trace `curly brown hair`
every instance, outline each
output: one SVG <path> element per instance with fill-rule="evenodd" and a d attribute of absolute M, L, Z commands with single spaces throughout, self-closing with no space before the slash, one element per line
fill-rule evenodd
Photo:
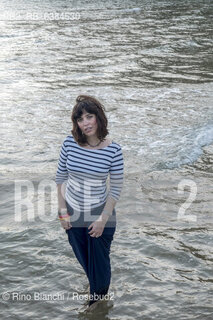
<path fill-rule="evenodd" d="M 84 110 L 89 113 L 94 114 L 96 115 L 96 119 L 98 127 L 97 131 L 97 135 L 100 140 L 103 141 L 107 134 L 109 133 L 107 128 L 108 122 L 107 118 L 105 114 L 105 109 L 103 105 L 95 98 L 93 96 L 83 95 L 79 95 L 76 99 L 76 103 L 73 108 L 71 118 L 73 124 L 73 128 L 71 131 L 72 134 L 77 143 L 82 144 L 88 143 L 85 135 L 82 135 L 82 133 L 78 125 L 77 121 L 81 116 Z"/>

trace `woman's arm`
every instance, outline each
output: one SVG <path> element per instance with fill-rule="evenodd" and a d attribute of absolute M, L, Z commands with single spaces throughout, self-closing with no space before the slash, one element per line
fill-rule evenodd
<path fill-rule="evenodd" d="M 67 207 L 66 208 L 65 195 L 65 188 L 64 184 L 58 184 L 57 187 L 58 203 L 58 209 L 60 212 L 60 209 L 66 209 Z"/>
<path fill-rule="evenodd" d="M 105 206 L 104 206 L 100 219 L 107 222 L 107 221 L 113 210 L 120 196 L 123 184 L 123 178 L 124 164 L 122 150 L 120 147 L 115 153 L 114 157 L 113 158 L 109 172 L 110 174 L 110 188 Z"/>
<path fill-rule="evenodd" d="M 60 219 L 62 227 L 65 229 L 69 229 L 71 226 L 70 221 L 70 217 L 67 211 L 66 203 L 65 198 L 65 190 L 66 186 L 65 183 L 68 178 L 68 173 L 66 165 L 67 158 L 67 154 L 65 141 L 64 141 L 61 147 L 60 155 L 58 163 L 58 167 L 55 180 L 57 185 L 58 208 L 59 219 Z"/>
<path fill-rule="evenodd" d="M 108 221 L 109 217 L 112 213 L 112 212 L 115 207 L 117 201 L 110 196 L 109 197 L 108 195 L 107 200 L 101 214 L 98 219 L 98 221 L 103 221 L 105 223 Z"/>
<path fill-rule="evenodd" d="M 55 181 L 57 185 L 58 203 L 58 208 L 66 208 L 65 197 L 65 182 L 67 181 L 68 177 L 68 173 L 66 165 L 67 159 L 66 140 L 67 139 L 65 139 L 61 147 L 60 154 L 58 162 L 58 166 L 56 174 Z"/>
<path fill-rule="evenodd" d="M 66 230 L 71 228 L 72 226 L 70 222 L 70 216 L 67 210 L 65 199 L 65 188 L 64 184 L 58 184 L 57 186 L 58 204 L 58 212 L 59 218 L 61 222 L 61 226 Z"/>

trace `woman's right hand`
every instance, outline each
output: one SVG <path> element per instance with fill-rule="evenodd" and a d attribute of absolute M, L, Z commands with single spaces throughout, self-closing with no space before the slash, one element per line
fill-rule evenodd
<path fill-rule="evenodd" d="M 64 228 L 66 230 L 70 229 L 72 226 L 70 222 L 70 217 L 65 217 L 67 218 L 63 218 L 63 220 L 60 220 L 62 228 Z"/>

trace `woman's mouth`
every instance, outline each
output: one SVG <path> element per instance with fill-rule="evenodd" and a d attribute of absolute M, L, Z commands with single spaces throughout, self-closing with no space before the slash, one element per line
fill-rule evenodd
<path fill-rule="evenodd" d="M 87 133 L 92 130 L 91 126 L 90 128 L 85 129 L 86 134 Z"/>

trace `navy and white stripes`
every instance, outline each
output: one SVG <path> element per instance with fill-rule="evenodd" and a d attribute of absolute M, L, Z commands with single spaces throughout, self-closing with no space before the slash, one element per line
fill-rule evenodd
<path fill-rule="evenodd" d="M 55 180 L 56 184 L 66 183 L 66 188 L 65 199 L 69 204 L 72 207 L 77 210 L 90 210 L 103 204 L 109 196 L 117 201 L 119 199 L 123 183 L 123 173 L 124 167 L 122 150 L 119 144 L 113 142 L 108 146 L 104 148 L 94 150 L 81 147 L 77 144 L 72 135 L 68 135 L 65 139 L 61 147 L 60 155 L 58 163 L 58 167 Z M 108 193 L 106 184 L 108 175 L 110 178 L 110 187 Z"/>

